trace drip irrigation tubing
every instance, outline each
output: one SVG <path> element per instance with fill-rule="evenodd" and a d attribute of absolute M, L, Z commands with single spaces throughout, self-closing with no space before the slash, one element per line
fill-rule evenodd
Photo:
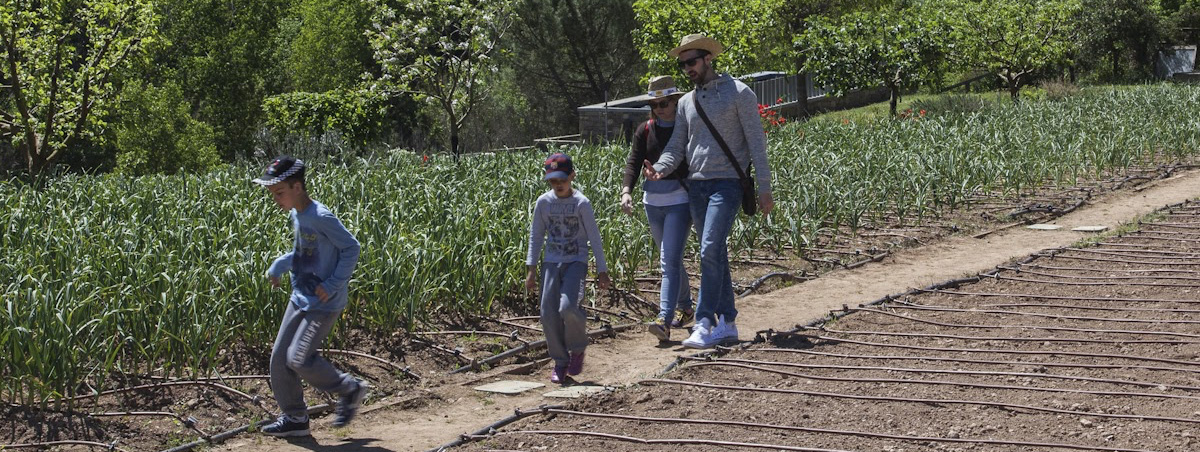
<path fill-rule="evenodd" d="M 207 438 L 202 438 L 192 442 L 162 451 L 163 452 L 185 452 L 197 447 L 209 444 L 217 444 L 225 440 L 244 432 L 249 431 L 251 427 L 260 428 L 273 422 L 273 418 L 242 426 L 237 428 L 218 433 Z M 333 407 L 327 403 L 309 407 L 308 412 L 310 416 L 330 411 Z"/>
<path fill-rule="evenodd" d="M 1097 391 L 1070 389 L 1024 386 L 999 385 L 948 381 L 944 380 L 912 380 L 898 379 L 833 377 L 798 373 L 764 367 L 754 364 L 763 364 L 787 366 L 791 363 L 779 363 L 750 360 L 730 359 L 720 359 L 722 360 L 703 361 L 690 364 L 686 367 L 720 366 L 741 368 L 812 380 L 863 383 L 880 383 L 922 385 L 955 386 L 982 389 L 991 389 L 1042 392 L 1067 393 L 1102 396 L 1163 398 L 1170 399 L 1200 400 L 1200 397 L 1174 394 L 1132 392 L 1110 391 Z"/>
<path fill-rule="evenodd" d="M 1062 351 L 1028 350 L 978 349 L 938 347 L 878 343 L 817 335 L 812 337 L 837 343 L 845 343 L 875 347 L 911 349 L 927 351 L 939 351 L 957 353 L 980 353 L 1026 355 L 1055 355 L 1092 358 L 1124 359 L 1134 361 L 1160 362 L 1193 366 L 1200 365 L 1194 362 L 1161 358 L 1136 356 Z M 1137 365 L 1121 365 L 1114 368 L 1136 368 L 1193 373 L 1200 374 L 1200 369 L 1195 369 Z"/>
<path fill-rule="evenodd" d="M 898 314 L 873 308 L 852 308 L 851 311 L 875 313 L 895 318 L 916 321 L 916 323 L 946 327 L 952 329 L 1003 330 L 1011 329 L 1017 330 L 1064 331 L 1068 332 L 1099 333 L 1099 335 L 1109 335 L 1109 333 L 1118 333 L 1118 335 L 1171 336 L 1200 338 L 1200 335 L 1170 331 L 1136 330 L 1115 330 L 1075 329 L 1075 327 L 1059 326 L 1017 325 L 949 324 L 939 321 L 915 318 L 910 315 Z M 1161 321 L 1141 319 L 1121 319 L 1125 321 L 1139 321 L 1139 323 L 1156 324 L 1198 324 L 1200 321 L 1190 320 L 1165 320 Z M 971 309 L 925 309 L 929 311 L 972 312 Z M 888 305 L 888 308 L 903 309 L 924 309 L 917 307 Z M 1018 315 L 1018 313 L 1003 311 L 997 313 Z M 1093 318 L 1088 320 L 1110 321 L 1112 319 L 1101 319 Z M 984 311 L 972 311 L 980 314 Z"/>
<path fill-rule="evenodd" d="M 46 403 L 55 403 L 67 401 L 74 401 L 127 392 L 150 389 L 155 389 L 178 386 L 204 386 L 216 388 L 234 394 L 251 402 L 265 410 L 267 410 L 259 404 L 261 398 L 257 396 L 252 396 L 225 385 L 208 381 L 201 381 L 192 380 L 188 381 L 169 381 L 108 390 L 97 393 L 76 396 L 65 399 L 61 399 L 46 401 Z"/>
<path fill-rule="evenodd" d="M 1041 276 L 1069 279 L 1088 280 L 1133 280 L 1156 279 L 1163 279 L 1193 281 L 1200 281 L 1200 278 L 1183 276 L 1089 276 L 1069 275 L 1041 272 L 1034 270 L 1025 269 L 1013 267 L 999 267 L 1003 269 L 1019 273 L 1023 273 Z M 1097 269 L 1097 271 L 1106 271 L 1111 272 L 1111 270 L 1103 270 Z"/>
<path fill-rule="evenodd" d="M 748 285 L 746 289 L 738 294 L 737 297 L 743 297 L 752 293 L 762 286 L 767 281 L 772 278 L 780 278 L 789 282 L 803 282 L 815 279 L 815 277 L 809 277 L 805 275 L 798 276 L 787 272 L 771 272 L 757 279 Z"/>
<path fill-rule="evenodd" d="M 1104 369 L 1123 368 L 1126 366 L 1085 364 L 1053 362 L 980 360 L 953 358 L 942 356 L 906 356 L 884 355 L 863 355 L 820 352 L 808 350 L 768 348 L 756 348 L 754 352 L 794 353 L 828 357 L 852 359 L 887 360 L 908 360 L 997 365 L 1010 365 L 1038 367 L 1061 367 L 1079 369 Z M 1187 386 L 1153 382 L 1086 377 L 1071 375 L 1023 372 L 997 372 L 932 369 L 916 369 L 872 366 L 854 366 L 803 364 L 815 368 L 881 370 L 900 372 L 918 371 L 934 373 L 970 374 L 1061 379 L 1146 387 L 1159 387 L 1191 391 L 1200 391 L 1199 386 Z"/>
<path fill-rule="evenodd" d="M 198 433 L 203 437 L 211 436 L 198 427 L 198 422 L 194 417 L 186 416 L 170 412 L 148 411 L 126 411 L 124 412 L 112 412 L 88 413 L 88 417 L 122 417 L 131 416 L 154 417 L 168 417 L 176 420 L 186 427 L 190 428 Z M 0 450 L 4 450 L 1 446 Z"/>
<path fill-rule="evenodd" d="M 64 446 L 77 445 L 104 448 L 110 450 L 122 452 L 129 452 L 125 449 L 116 447 L 116 443 L 103 443 L 90 441 L 76 440 L 62 440 L 60 441 L 55 441 L 32 443 L 8 444 L 0 444 L 0 450 L 18 449 L 25 448 L 35 448 L 42 449 L 57 446 Z"/>
<path fill-rule="evenodd" d="M 1062 250 L 1062 252 L 1068 251 L 1099 255 L 1138 258 L 1162 259 L 1167 260 L 1200 260 L 1200 256 L 1195 253 L 1179 253 L 1182 254 L 1187 254 L 1187 256 L 1155 256 L 1141 255 L 1125 250 L 1111 250 L 1088 248 L 1072 248 Z M 1153 251 L 1137 251 L 1153 254 L 1157 253 Z"/>
<path fill-rule="evenodd" d="M 1074 316 L 1003 310 L 977 309 L 965 309 L 927 305 L 919 305 L 900 300 L 896 300 L 897 305 L 889 305 L 889 309 L 902 309 L 937 312 L 975 313 L 1039 317 L 1051 319 L 1091 321 L 1160 324 L 1200 324 L 1200 320 L 1143 319 L 1139 318 L 1114 318 Z M 1064 305 L 1063 308 L 1071 308 Z"/>
<path fill-rule="evenodd" d="M 527 352 L 539 349 L 546 346 L 546 341 L 543 339 L 513 348 L 481 360 L 473 360 L 470 364 L 462 366 L 451 371 L 451 374 L 461 373 L 470 370 L 478 369 L 482 366 L 489 366 L 501 360 Z M 641 326 L 639 322 L 631 324 L 620 325 L 615 327 L 608 324 L 601 328 L 588 332 L 588 338 L 604 336 L 616 337 L 616 333 L 635 328 Z"/>
<path fill-rule="evenodd" d="M 1039 279 L 1017 278 L 1000 275 L 994 275 L 993 278 L 1000 280 L 1036 284 L 1044 284 L 1070 286 L 1131 286 L 1154 287 L 1196 287 L 1196 284 L 1150 283 L 1140 282 L 1120 282 L 1116 281 L 1106 282 L 1084 282 L 1062 281 L 1043 280 Z"/>
<path fill-rule="evenodd" d="M 1044 254 L 1038 253 L 1033 256 L 1044 257 L 1051 259 L 1068 259 L 1100 262 L 1123 263 L 1127 264 L 1146 265 L 1173 266 L 1195 266 L 1200 264 L 1196 263 L 1174 262 L 1162 262 L 1140 261 L 1120 259 L 1097 258 L 1081 256 L 1074 256 L 1058 254 Z"/>
<path fill-rule="evenodd" d="M 1092 272 L 1112 272 L 1135 273 L 1172 273 L 1195 274 L 1200 274 L 1200 271 L 1179 269 L 1108 269 L 1089 267 L 1068 267 L 1052 266 L 1037 264 L 1026 264 L 1025 267 L 1053 270 Z"/>
<path fill-rule="evenodd" d="M 1107 246 L 1126 247 L 1113 249 L 1109 248 L 1086 248 L 1090 251 L 1095 252 L 1105 251 L 1119 253 L 1123 253 L 1132 252 L 1136 253 L 1157 254 L 1172 256 L 1179 256 L 1171 259 L 1179 259 L 1188 258 L 1195 259 L 1200 258 L 1200 254 L 1193 252 L 1178 251 L 1157 249 L 1149 249 L 1143 244 L 1116 243 L 1100 242 L 1095 244 L 1098 246 Z M 1143 257 L 1154 258 L 1154 256 L 1130 256 L 1133 257 Z"/>
<path fill-rule="evenodd" d="M 1136 231 L 1136 232 L 1124 235 L 1122 238 L 1129 239 L 1154 240 L 1163 241 L 1168 241 L 1188 243 L 1200 243 L 1200 239 L 1189 239 L 1169 237 L 1164 237 L 1149 235 L 1145 235 L 1148 233 L 1141 231 Z"/>
<path fill-rule="evenodd" d="M 839 449 L 825 449 L 794 446 L 726 441 L 699 439 L 647 439 L 621 435 L 605 433 L 565 430 L 561 431 L 555 430 L 525 430 L 521 431 L 514 431 L 496 432 L 491 435 L 480 435 L 476 440 L 488 439 L 496 435 L 517 435 L 521 434 L 534 435 L 546 435 L 551 436 L 555 435 L 584 436 L 602 438 L 649 445 L 671 444 L 676 445 L 697 445 L 752 448 L 809 452 L 853 452 Z"/>
<path fill-rule="evenodd" d="M 474 358 L 468 357 L 459 349 L 450 349 L 434 342 L 418 338 L 409 338 L 410 341 L 427 346 L 431 349 L 446 355 L 452 356 L 462 363 L 470 363 L 474 361 Z"/>
<path fill-rule="evenodd" d="M 510 333 L 505 333 L 483 330 L 449 330 L 447 331 L 435 331 L 417 332 L 411 333 L 417 335 L 453 335 L 470 336 L 475 335 L 501 337 L 525 344 L 530 343 L 527 340 L 520 338 L 515 330 Z"/>
<path fill-rule="evenodd" d="M 664 379 L 646 379 L 638 382 L 638 384 L 649 385 L 660 384 L 690 386 L 712 389 L 735 391 L 799 395 L 860 400 L 928 404 L 958 404 L 984 406 L 1006 409 L 1022 409 L 1026 410 L 1080 416 L 1147 421 L 1174 422 L 1193 424 L 1200 424 L 1200 419 L 1144 415 L 1132 415 L 1088 412 L 1048 407 L 976 400 L 932 399 L 879 396 L 786 389 L 737 386 Z"/>
<path fill-rule="evenodd" d="M 822 331 L 836 334 L 857 335 L 874 335 L 913 338 L 927 338 L 950 339 L 969 341 L 1031 342 L 1067 342 L 1093 344 L 1158 344 L 1171 345 L 1200 344 L 1200 340 L 1176 340 L 1162 339 L 1122 340 L 1075 338 L 1043 337 L 982 336 L 969 336 L 945 334 L 892 332 L 888 331 L 840 330 L 829 328 L 821 328 Z"/>
<path fill-rule="evenodd" d="M 514 410 L 514 414 L 486 426 L 470 434 L 464 434 L 455 440 L 437 447 L 427 452 L 440 452 L 474 441 L 479 437 L 485 435 L 493 434 L 499 429 L 521 419 L 537 414 L 544 414 L 549 410 L 561 408 L 559 405 L 544 405 L 536 410 L 528 411 L 523 411 L 519 409 Z"/>
<path fill-rule="evenodd" d="M 905 441 L 967 443 L 1061 448 L 1111 452 L 1150 452 L 1138 449 L 1130 449 L 1101 446 L 1032 442 L 978 438 L 951 438 L 895 435 L 883 433 L 802 427 L 798 426 L 701 419 L 671 418 L 661 418 L 614 414 L 585 412 L 562 409 L 548 410 L 549 414 L 623 420 L 641 422 L 728 426 L 813 433 L 880 438 Z"/>
<path fill-rule="evenodd" d="M 525 325 L 518 323 L 504 320 L 500 319 L 496 319 L 485 317 L 477 317 L 479 320 L 497 323 L 499 324 L 513 327 L 527 330 L 535 332 L 539 334 L 543 334 L 543 329 L 535 326 Z"/>
<path fill-rule="evenodd" d="M 1085 297 L 1031 294 L 1011 293 L 964 292 L 940 289 L 931 290 L 923 289 L 916 289 L 922 292 L 967 296 L 994 297 L 1008 297 L 1041 299 L 1062 300 L 1087 301 L 1103 301 L 1137 303 L 1168 303 L 1191 304 L 1200 304 L 1200 300 L 1158 299 L 1113 297 Z"/>
<path fill-rule="evenodd" d="M 987 304 L 977 305 L 983 308 L 1012 307 L 1038 307 L 1064 309 L 1087 310 L 1093 310 L 1115 312 L 1159 312 L 1164 313 L 1195 314 L 1200 313 L 1200 310 L 1182 309 L 1150 308 L 1118 308 L 1098 306 L 1082 305 L 1052 304 L 1022 303 L 1003 303 L 999 304 Z"/>
<path fill-rule="evenodd" d="M 379 357 L 355 351 L 334 349 L 321 349 L 321 353 L 340 355 L 346 355 L 353 356 L 375 361 L 398 371 L 415 380 L 420 380 L 420 377 L 416 374 L 410 371 L 408 367 L 400 365 Z"/>

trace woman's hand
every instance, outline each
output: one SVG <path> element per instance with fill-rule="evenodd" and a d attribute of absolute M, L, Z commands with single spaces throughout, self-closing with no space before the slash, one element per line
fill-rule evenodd
<path fill-rule="evenodd" d="M 621 209 L 624 213 L 629 215 L 633 215 L 632 197 L 630 193 L 626 192 L 627 193 L 622 193 L 621 198 L 620 205 Z"/>

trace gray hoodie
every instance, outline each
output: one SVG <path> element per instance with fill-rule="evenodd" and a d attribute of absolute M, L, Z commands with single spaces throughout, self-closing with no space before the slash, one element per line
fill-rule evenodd
<path fill-rule="evenodd" d="M 718 143 L 695 109 L 695 102 L 702 102 L 705 112 L 728 146 L 743 169 L 753 164 L 758 193 L 771 193 L 771 175 L 766 152 L 766 139 L 758 109 L 757 97 L 748 86 L 726 74 L 722 74 L 717 78 L 684 95 L 678 103 L 675 130 L 661 157 L 653 166 L 656 171 L 670 174 L 685 158 L 690 170 L 689 179 L 700 180 L 723 179 L 738 179 L 738 174 Z"/>

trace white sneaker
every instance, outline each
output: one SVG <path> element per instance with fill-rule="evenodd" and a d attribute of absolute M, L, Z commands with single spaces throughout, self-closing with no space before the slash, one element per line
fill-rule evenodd
<path fill-rule="evenodd" d="M 713 328 L 709 319 L 705 318 L 697 320 L 690 336 L 681 342 L 683 346 L 689 348 L 703 349 L 710 348 L 716 345 L 712 332 Z"/>
<path fill-rule="evenodd" d="M 716 344 L 731 342 L 740 342 L 738 336 L 739 334 L 735 322 L 726 322 L 724 316 L 721 316 L 716 327 L 711 330 L 712 341 Z"/>

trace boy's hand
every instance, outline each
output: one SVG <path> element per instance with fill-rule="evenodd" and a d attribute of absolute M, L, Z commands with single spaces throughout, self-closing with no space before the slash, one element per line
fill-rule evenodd
<path fill-rule="evenodd" d="M 599 288 L 603 290 L 607 290 L 611 285 L 611 281 L 609 277 L 607 272 L 602 272 L 597 274 L 597 283 Z"/>
<path fill-rule="evenodd" d="M 279 288 L 280 284 L 280 278 L 278 277 L 272 276 L 268 278 L 273 289 L 275 289 Z"/>
<path fill-rule="evenodd" d="M 535 269 L 531 268 L 527 271 L 527 275 L 525 283 L 525 287 L 527 291 L 531 292 L 535 290 L 537 286 L 536 275 Z"/>
<path fill-rule="evenodd" d="M 330 297 L 329 293 L 324 289 L 323 285 L 317 285 L 315 292 L 319 300 L 323 303 L 327 302 Z"/>

